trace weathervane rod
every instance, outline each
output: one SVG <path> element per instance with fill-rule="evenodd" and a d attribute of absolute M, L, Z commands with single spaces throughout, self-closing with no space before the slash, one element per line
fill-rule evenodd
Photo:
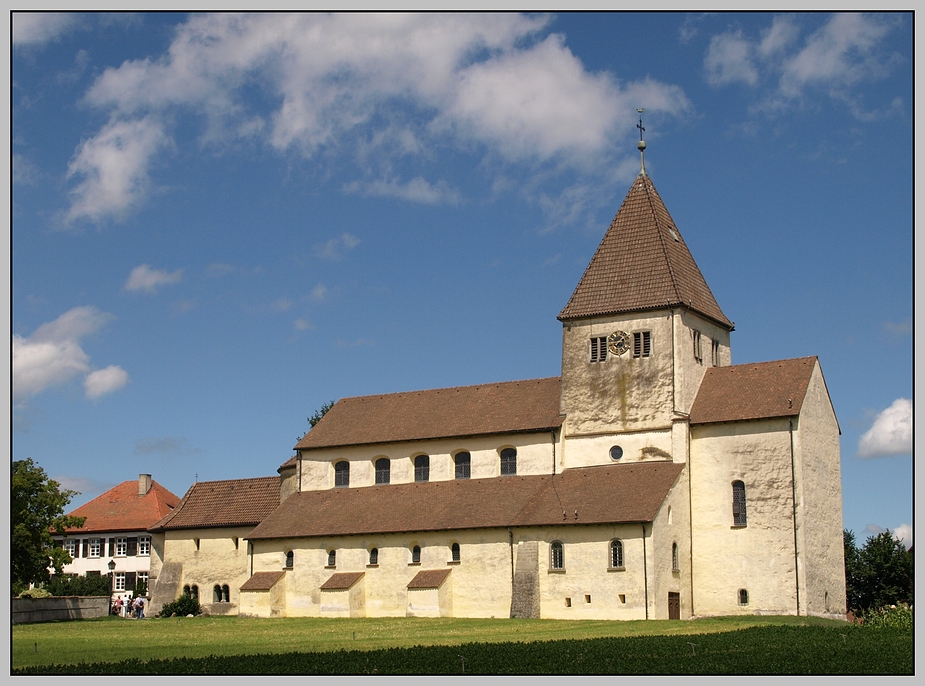
<path fill-rule="evenodd" d="M 637 126 L 640 132 L 640 139 L 637 148 L 639 149 L 641 157 L 641 167 L 640 174 L 644 175 L 646 174 L 644 162 L 644 153 L 646 145 L 642 135 L 645 130 L 642 124 L 642 114 L 645 110 L 645 108 L 636 108 L 640 116 Z"/>

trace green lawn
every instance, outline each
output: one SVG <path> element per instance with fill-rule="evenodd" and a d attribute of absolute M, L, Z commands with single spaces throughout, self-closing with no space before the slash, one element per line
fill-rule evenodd
<path fill-rule="evenodd" d="M 12 627 L 12 668 L 37 665 L 118 662 L 133 658 L 145 660 L 216 655 L 243 655 L 346 650 L 373 650 L 421 645 L 455 645 L 467 643 L 528 642 L 586 638 L 700 634 L 733 631 L 749 627 L 777 625 L 808 625 L 822 627 L 848 627 L 844 622 L 804 617 L 734 617 L 685 621 L 586 621 L 485 619 L 479 620 L 408 618 L 357 619 L 264 619 L 229 617 L 207 617 L 134 620 L 109 617 L 95 620 L 18 625 Z"/>

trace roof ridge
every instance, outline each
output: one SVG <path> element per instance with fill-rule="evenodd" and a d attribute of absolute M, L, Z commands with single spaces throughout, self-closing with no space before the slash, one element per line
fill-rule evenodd
<path fill-rule="evenodd" d="M 680 293 L 680 289 L 677 278 L 675 274 L 673 262 L 669 253 L 663 232 L 660 218 L 655 206 L 655 202 L 652 197 L 653 192 L 674 225 L 674 221 L 654 187 L 654 185 L 646 174 L 640 172 L 639 176 L 644 178 L 643 188 L 650 206 L 650 210 L 653 216 L 657 230 L 656 234 L 659 240 L 661 246 L 665 261 L 667 265 L 672 286 L 675 292 L 676 301 L 683 303 L 683 299 Z"/>
<path fill-rule="evenodd" d="M 561 376 L 546 377 L 527 379 L 461 385 L 444 387 L 429 389 L 420 389 L 354 396 L 347 396 L 340 400 L 360 400 L 370 398 L 380 398 L 389 396 L 412 395 L 426 393 L 436 393 L 440 392 L 479 388 L 484 388 L 525 383 L 546 381 L 561 380 Z"/>

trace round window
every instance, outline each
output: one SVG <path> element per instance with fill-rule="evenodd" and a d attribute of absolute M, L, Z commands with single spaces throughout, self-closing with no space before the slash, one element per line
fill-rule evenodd
<path fill-rule="evenodd" d="M 616 461 L 621 459 L 623 455 L 623 449 L 619 446 L 614 445 L 610 450 L 610 455 L 611 459 Z"/>

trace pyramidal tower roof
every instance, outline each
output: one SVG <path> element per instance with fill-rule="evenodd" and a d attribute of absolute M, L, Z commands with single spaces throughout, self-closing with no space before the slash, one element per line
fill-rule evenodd
<path fill-rule="evenodd" d="M 589 317 L 673 307 L 687 308 L 731 330 L 735 327 L 721 310 L 673 220 L 643 167 L 628 193 L 570 299 L 557 318 L 563 321 Z"/>

